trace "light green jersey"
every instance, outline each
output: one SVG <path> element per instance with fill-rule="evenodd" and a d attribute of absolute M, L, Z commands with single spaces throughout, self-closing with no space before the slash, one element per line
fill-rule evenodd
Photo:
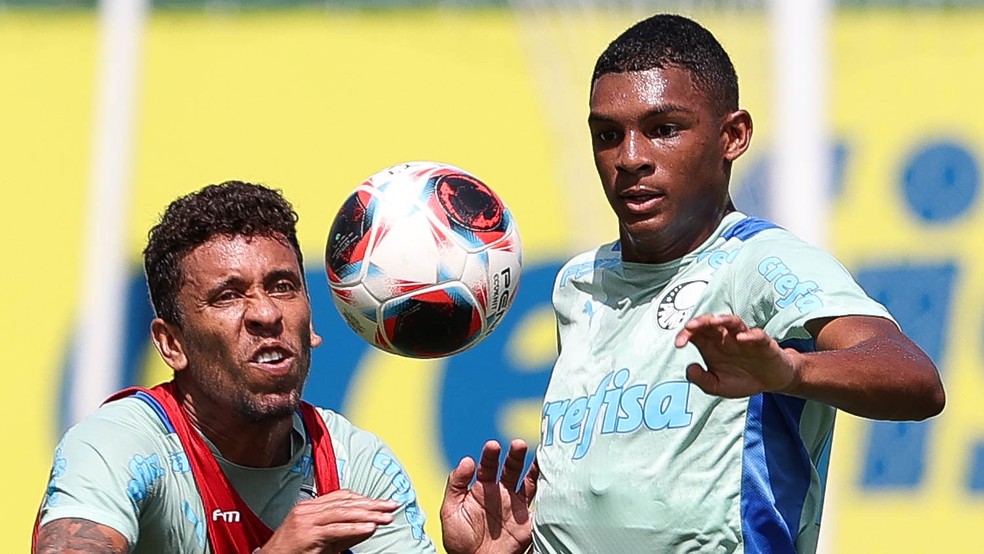
<path fill-rule="evenodd" d="M 768 222 L 732 212 L 704 244 L 681 259 L 663 264 L 623 263 L 617 241 L 575 257 L 560 271 L 553 292 L 561 349 L 546 392 L 537 457 L 541 472 L 534 515 L 534 546 L 538 552 L 741 552 L 754 553 L 814 552 L 816 545 L 826 469 L 825 454 L 831 438 L 835 409 L 818 403 L 779 394 L 761 394 L 737 400 L 710 396 L 685 380 L 689 363 L 704 363 L 695 346 L 674 347 L 674 338 L 688 320 L 700 314 L 738 314 L 749 327 L 761 327 L 784 346 L 810 352 L 814 344 L 804 325 L 812 319 L 848 315 L 890 316 L 885 308 L 868 297 L 836 259 Z"/>
<path fill-rule="evenodd" d="M 115 529 L 127 539 L 133 553 L 209 553 L 206 519 L 222 522 L 239 519 L 237 511 L 206 514 L 186 455 L 176 434 L 169 433 L 158 416 L 148 404 L 132 396 L 108 403 L 67 432 L 57 448 L 47 491 L 41 510 L 41 524 L 60 518 L 83 518 Z M 328 428 L 336 458 L 340 488 L 348 489 L 372 498 L 393 499 L 401 503 L 393 523 L 380 527 L 371 538 L 351 549 L 355 553 L 434 553 L 435 547 L 423 530 L 425 519 L 408 476 L 391 450 L 377 436 L 358 428 L 336 412 L 318 409 Z M 249 468 L 235 465 L 214 453 L 229 481 L 247 504 L 267 526 L 276 529 L 297 502 L 317 496 L 310 443 L 305 440 L 304 428 L 298 415 L 294 415 L 293 455 L 288 465 L 272 468 Z"/>

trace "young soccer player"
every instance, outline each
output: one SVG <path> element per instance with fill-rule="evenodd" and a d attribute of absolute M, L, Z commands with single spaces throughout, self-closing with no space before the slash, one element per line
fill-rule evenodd
<path fill-rule="evenodd" d="M 943 410 L 944 390 L 933 362 L 901 331 L 885 308 L 869 298 L 835 258 L 771 223 L 739 213 L 728 195 L 732 164 L 747 150 L 752 134 L 752 117 L 739 107 L 737 78 L 729 57 L 712 34 L 691 19 L 658 14 L 634 25 L 613 41 L 598 59 L 592 79 L 589 120 L 595 161 L 607 202 L 618 218 L 618 239 L 572 258 L 559 273 L 552 292 L 561 349 L 545 396 L 535 469 L 518 488 L 526 444 L 513 442 L 499 477 L 497 443 L 485 445 L 474 486 L 468 486 L 476 464 L 467 458 L 450 475 L 441 515 L 448 552 L 522 552 L 531 545 L 536 552 L 815 552 L 835 410 L 875 419 L 919 420 Z"/>

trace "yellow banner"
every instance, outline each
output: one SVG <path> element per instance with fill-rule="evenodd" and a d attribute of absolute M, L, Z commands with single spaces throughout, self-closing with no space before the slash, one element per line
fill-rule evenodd
<path fill-rule="evenodd" d="M 317 327 L 327 341 L 316 353 L 307 399 L 337 409 L 384 439 L 405 463 L 428 515 L 427 531 L 439 542 L 438 509 L 447 471 L 463 455 L 475 455 L 487 438 L 538 437 L 540 401 L 554 353 L 554 328 L 549 306 L 549 288 L 559 264 L 573 252 L 616 236 L 593 171 L 585 122 L 588 80 L 595 55 L 639 13 L 408 10 L 152 13 L 144 36 L 130 208 L 125 218 L 132 267 L 119 383 L 153 383 L 168 376 L 146 339 L 149 319 L 138 258 L 148 229 L 170 199 L 208 183 L 241 178 L 280 187 L 298 210 Z M 844 12 L 834 20 L 832 90 L 834 183 L 831 247 L 871 293 L 881 298 L 942 369 L 950 400 L 943 416 L 923 424 L 872 423 L 840 414 L 834 446 L 827 514 L 833 552 L 976 552 L 967 534 L 984 520 L 984 421 L 978 400 L 984 393 L 984 260 L 974 254 L 984 240 L 980 166 L 984 149 L 984 117 L 975 109 L 984 92 L 984 13 L 961 10 L 936 16 L 931 12 Z M 76 335 L 99 39 L 95 13 L 0 11 L 0 188 L 3 192 L 0 349 L 8 365 L 1 409 L 4 443 L 17 451 L 0 462 L 7 478 L 3 533 L 12 551 L 26 551 L 35 510 L 45 488 L 53 447 L 62 428 L 72 337 Z M 371 350 L 342 323 L 329 300 L 322 262 L 329 223 L 345 196 L 367 175 L 397 162 L 429 159 L 452 163 L 475 173 L 495 189 L 510 207 L 522 231 L 526 266 L 518 298 L 500 328 L 477 348 L 446 360 L 422 363 Z M 696 14 L 731 51 L 742 85 L 742 102 L 757 120 L 752 150 L 736 167 L 735 189 L 740 208 L 768 213 L 762 188 L 770 151 L 768 33 L 763 13 Z"/>

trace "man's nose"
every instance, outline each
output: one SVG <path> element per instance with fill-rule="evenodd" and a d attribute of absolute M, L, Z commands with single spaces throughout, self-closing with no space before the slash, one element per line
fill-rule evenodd
<path fill-rule="evenodd" d="M 622 142 L 619 146 L 617 163 L 619 169 L 632 174 L 646 173 L 652 171 L 653 167 L 653 161 L 651 155 L 650 145 L 648 139 L 636 130 L 631 130 L 626 133 Z"/>
<path fill-rule="evenodd" d="M 280 333 L 282 329 L 283 314 L 280 308 L 274 300 L 268 295 L 264 293 L 261 293 L 248 299 L 248 303 L 245 315 L 245 323 L 248 331 L 257 335 L 275 335 Z"/>

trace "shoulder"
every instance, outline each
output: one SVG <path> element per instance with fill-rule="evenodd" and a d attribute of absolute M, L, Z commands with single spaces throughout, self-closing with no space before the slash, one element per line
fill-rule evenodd
<path fill-rule="evenodd" d="M 134 442 L 132 441 L 157 442 L 168 433 L 163 421 L 150 405 L 136 397 L 126 397 L 105 404 L 70 428 L 65 434 L 65 438 L 84 439 L 95 444 L 117 445 L 122 441 Z"/>
<path fill-rule="evenodd" d="M 328 430 L 334 442 L 343 441 L 348 441 L 353 438 L 366 440 L 381 441 L 376 435 L 356 425 L 350 420 L 343 415 L 330 409 L 315 406 L 314 409 L 325 423 Z"/>
<path fill-rule="evenodd" d="M 811 247 L 811 245 L 783 227 L 771 221 L 753 216 L 745 216 L 740 213 L 741 217 L 736 217 L 734 221 L 726 224 L 721 231 L 721 237 L 727 241 L 736 243 L 741 246 L 743 250 L 759 250 L 773 248 L 777 246 L 796 246 Z"/>
<path fill-rule="evenodd" d="M 746 217 L 725 229 L 721 236 L 729 242 L 735 242 L 737 254 L 734 259 L 739 269 L 760 273 L 766 272 L 777 264 L 805 267 L 810 266 L 822 268 L 828 266 L 835 268 L 839 271 L 845 269 L 829 252 L 800 238 L 791 232 L 769 221 L 753 217 Z"/>
<path fill-rule="evenodd" d="M 342 486 L 372 497 L 386 497 L 380 495 L 379 486 L 390 485 L 392 481 L 402 479 L 409 483 L 402 465 L 393 451 L 384 441 L 375 434 L 357 426 L 341 414 L 328 409 L 316 408 L 326 423 L 334 450 L 339 471 L 339 478 Z"/>
<path fill-rule="evenodd" d="M 81 518 L 112 528 L 122 534 L 131 545 L 136 543 L 142 514 L 157 509 L 161 491 L 174 491 L 175 487 L 163 487 L 170 473 L 176 471 L 171 454 L 180 450 L 180 446 L 151 407 L 143 401 L 133 397 L 126 397 L 105 404 L 68 430 L 57 446 L 41 511 L 41 523 L 64 518 Z"/>
<path fill-rule="evenodd" d="M 367 458 L 371 459 L 379 450 L 385 447 L 383 441 L 375 434 L 358 426 L 341 414 L 329 409 L 315 407 L 316 411 L 324 421 L 337 457 L 341 460 L 347 460 L 351 461 L 356 459 Z"/>

